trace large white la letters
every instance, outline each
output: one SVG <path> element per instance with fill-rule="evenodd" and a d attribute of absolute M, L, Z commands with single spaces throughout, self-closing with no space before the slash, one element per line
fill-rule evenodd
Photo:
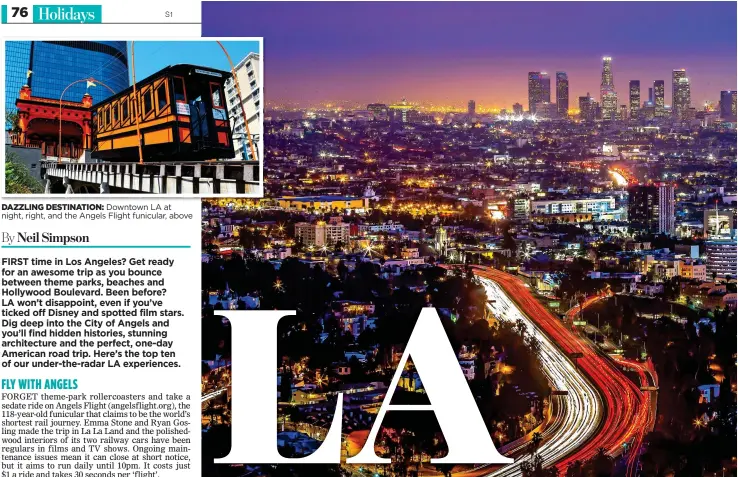
<path fill-rule="evenodd" d="M 487 430 L 435 309 L 423 308 L 366 442 L 360 452 L 346 461 L 351 464 L 375 464 L 390 463 L 391 459 L 378 457 L 374 450 L 374 444 L 386 412 L 390 410 L 417 411 L 434 411 L 449 449 L 447 456 L 431 461 L 460 464 L 482 463 L 495 464 L 506 464 L 514 461 L 499 454 Z M 230 320 L 232 333 L 232 444 L 230 454 L 214 462 L 223 464 L 244 463 L 278 464 L 298 461 L 302 463 L 340 463 L 341 443 L 342 393 L 339 393 L 333 421 L 323 444 L 310 456 L 295 459 L 282 457 L 277 450 L 277 408 L 274 401 L 277 381 L 273 363 L 277 352 L 276 332 L 279 319 L 295 312 L 291 311 L 223 311 L 218 313 Z M 390 403 L 407 360 L 411 355 L 429 399 L 429 405 L 399 405 Z"/>

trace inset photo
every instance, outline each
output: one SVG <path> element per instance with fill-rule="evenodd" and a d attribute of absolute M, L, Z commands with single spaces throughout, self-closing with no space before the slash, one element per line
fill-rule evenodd
<path fill-rule="evenodd" d="M 208 197 L 227 196 L 261 197 L 263 193 L 263 94 L 262 38 L 230 38 L 226 41 L 208 38 L 203 40 L 131 41 L 77 41 L 9 40 L 2 42 L 5 55 L 4 82 L 5 124 L 3 193 L 7 195 L 32 194 L 90 194 L 196 196 Z"/>

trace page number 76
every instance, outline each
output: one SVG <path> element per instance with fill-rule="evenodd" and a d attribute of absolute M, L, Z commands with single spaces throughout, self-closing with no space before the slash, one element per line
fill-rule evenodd
<path fill-rule="evenodd" d="M 12 17 L 16 17 L 19 15 L 24 18 L 28 16 L 28 8 L 26 7 L 11 7 L 12 11 Z"/>

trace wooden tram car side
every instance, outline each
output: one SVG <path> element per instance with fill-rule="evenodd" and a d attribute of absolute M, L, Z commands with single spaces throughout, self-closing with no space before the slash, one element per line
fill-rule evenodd
<path fill-rule="evenodd" d="M 235 156 L 224 89 L 225 81 L 232 75 L 228 72 L 209 68 L 183 64 L 170 66 L 136 83 L 136 92 L 130 87 L 93 106 L 93 158 L 112 162 L 135 162 L 139 160 L 137 127 L 134 114 L 138 114 L 139 126 L 144 159 L 151 162 L 186 161 L 203 161 L 217 159 L 229 159 Z"/>

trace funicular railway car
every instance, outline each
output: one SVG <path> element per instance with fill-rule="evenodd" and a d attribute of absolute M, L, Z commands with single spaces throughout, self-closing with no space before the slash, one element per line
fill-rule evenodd
<path fill-rule="evenodd" d="M 135 92 L 133 86 L 93 106 L 92 158 L 106 161 L 123 162 L 135 162 L 139 161 L 138 136 L 135 116 L 137 113 L 144 160 L 149 162 L 190 161 L 202 161 L 233 158 L 235 156 L 226 101 L 224 93 L 224 83 L 232 74 L 228 72 L 194 65 L 181 64 L 167 67 L 136 83 Z"/>

